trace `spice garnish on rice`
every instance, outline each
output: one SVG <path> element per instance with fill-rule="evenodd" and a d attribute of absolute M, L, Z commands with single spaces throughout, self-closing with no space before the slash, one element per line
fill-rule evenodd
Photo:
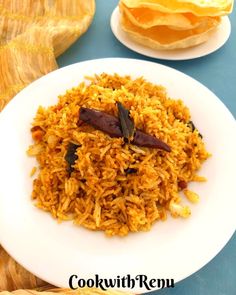
<path fill-rule="evenodd" d="M 155 137 L 143 132 L 139 130 L 135 130 L 134 125 L 132 121 L 129 117 L 129 112 L 123 107 L 121 103 L 118 103 L 118 109 L 119 119 L 104 112 L 99 111 L 94 109 L 90 109 L 82 107 L 80 109 L 80 114 L 79 119 L 108 134 L 112 137 L 123 137 L 130 143 L 140 146 L 152 148 L 156 148 L 164 150 L 170 153 L 171 149 L 166 143 Z"/>

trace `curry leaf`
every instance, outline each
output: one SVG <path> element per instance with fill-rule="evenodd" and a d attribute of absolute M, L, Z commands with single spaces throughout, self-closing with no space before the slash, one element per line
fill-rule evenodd
<path fill-rule="evenodd" d="M 132 174 L 137 173 L 138 170 L 134 168 L 128 168 L 123 171 L 127 174 Z"/>
<path fill-rule="evenodd" d="M 196 129 L 198 132 L 198 134 L 200 138 L 203 138 L 202 134 L 200 133 L 192 121 L 189 121 L 187 124 L 187 125 L 192 131 L 193 133 Z"/>
<path fill-rule="evenodd" d="M 67 152 L 65 156 L 65 159 L 68 164 L 68 171 L 70 175 L 73 172 L 74 168 L 72 167 L 75 163 L 75 162 L 78 158 L 77 154 L 76 153 L 77 148 L 81 146 L 82 145 L 78 145 L 71 143 L 69 143 L 67 150 Z"/>
<path fill-rule="evenodd" d="M 118 109 L 118 113 L 119 119 L 121 126 L 123 137 L 128 140 L 129 143 L 133 138 L 135 130 L 134 125 L 134 123 L 130 117 L 129 112 L 120 102 L 117 103 Z"/>

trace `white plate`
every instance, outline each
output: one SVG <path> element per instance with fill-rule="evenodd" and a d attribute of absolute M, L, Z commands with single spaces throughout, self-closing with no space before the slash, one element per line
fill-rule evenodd
<path fill-rule="evenodd" d="M 185 60 L 197 58 L 207 55 L 214 52 L 220 48 L 225 44 L 229 37 L 231 32 L 231 26 L 229 18 L 226 16 L 222 18 L 222 21 L 217 31 L 214 33 L 212 35 L 207 42 L 191 48 L 174 50 L 155 50 L 144 46 L 133 41 L 121 28 L 119 20 L 120 16 L 119 8 L 117 6 L 113 12 L 111 16 L 111 28 L 113 33 L 120 42 L 124 45 L 130 49 L 143 55 L 155 58 L 166 60 Z"/>
<path fill-rule="evenodd" d="M 116 58 L 118 59 L 103 59 L 84 62 L 72 65 L 53 72 L 32 83 L 14 98 L 6 107 L 0 115 L 1 152 L 0 157 L 0 242 L 10 255 L 32 273 L 56 286 L 67 287 L 69 275 L 76 274 L 81 278 L 88 278 L 98 274 L 103 278 L 112 278 L 128 274 L 135 276 L 139 274 L 144 274 L 150 278 L 174 278 L 176 282 L 190 275 L 199 269 L 212 259 L 224 246 L 232 235 L 235 229 L 235 216 L 236 200 L 235 171 L 236 163 L 235 154 L 236 146 L 234 118 L 218 98 L 200 83 L 182 73 L 168 67 L 154 63 L 137 60 Z M 32 167 L 35 163 L 33 159 L 28 157 L 25 151 L 31 142 L 30 125 L 39 105 L 49 106 L 56 103 L 58 95 L 75 86 L 82 80 L 84 75 L 91 75 L 103 72 L 124 74 L 129 74 L 135 77 L 143 75 L 149 81 L 166 86 L 171 97 L 176 98 L 182 98 L 192 111 L 192 119 L 203 135 L 208 149 L 214 155 L 204 165 L 200 174 L 208 177 L 208 182 L 204 184 L 192 184 L 191 188 L 200 194 L 201 200 L 199 204 L 192 206 L 192 216 L 187 220 L 169 218 L 167 222 L 159 222 L 154 225 L 150 232 L 131 234 L 123 238 L 108 238 L 101 232 L 94 232 L 75 226 L 70 222 L 59 224 L 48 214 L 34 207 L 30 199 L 32 180 L 29 176 Z M 137 285 L 134 291 L 138 292 L 140 289 Z"/>

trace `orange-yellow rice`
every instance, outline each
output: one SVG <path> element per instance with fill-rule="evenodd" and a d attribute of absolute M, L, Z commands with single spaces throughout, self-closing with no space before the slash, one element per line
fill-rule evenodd
<path fill-rule="evenodd" d="M 75 224 L 80 225 L 92 230 L 102 230 L 108 235 L 126 235 L 130 232 L 148 231 L 154 222 L 166 219 L 168 210 L 173 217 L 188 217 L 191 213 L 189 207 L 183 204 L 198 201 L 198 195 L 184 188 L 184 194 L 180 194 L 179 182 L 201 181 L 205 180 L 196 174 L 202 164 L 209 156 L 197 129 L 193 131 L 188 123 L 191 119 L 189 110 L 182 101 L 169 98 L 165 88 L 150 83 L 141 77 L 134 80 L 126 76 L 104 74 L 96 75 L 60 96 L 57 104 L 48 108 L 40 107 L 34 119 L 32 133 L 34 144 L 29 147 L 28 154 L 36 157 L 39 165 L 39 172 L 33 183 L 32 197 L 37 207 L 49 212 L 59 220 L 73 220 Z M 79 116 L 79 110 L 81 106 L 97 109 L 117 116 L 117 105 L 118 100 L 130 110 L 130 114 L 134 121 L 136 127 L 166 142 L 172 149 L 170 153 L 161 150 L 141 147 L 129 144 L 125 144 L 123 138 L 112 138 L 108 135 L 86 124 L 78 124 Z M 77 150 L 78 158 L 75 163 L 74 170 L 70 176 L 65 158 L 69 142 L 80 146 Z M 126 174 L 126 168 L 135 168 L 138 172 L 131 174 Z"/>

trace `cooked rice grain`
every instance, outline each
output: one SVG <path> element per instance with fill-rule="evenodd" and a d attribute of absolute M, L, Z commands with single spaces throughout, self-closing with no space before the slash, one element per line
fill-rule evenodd
<path fill-rule="evenodd" d="M 169 98 L 164 87 L 155 85 L 145 81 L 142 77 L 134 80 L 127 76 L 109 75 L 104 73 L 90 78 L 87 87 L 84 82 L 60 96 L 58 104 L 47 108 L 39 107 L 33 125 L 41 128 L 43 137 L 29 147 L 28 154 L 36 157 L 39 164 L 39 174 L 33 184 L 32 197 L 38 207 L 49 212 L 59 220 L 73 219 L 76 224 L 81 225 L 92 230 L 102 230 L 108 235 L 126 235 L 130 232 L 148 231 L 156 220 L 165 220 L 169 210 L 173 217 L 188 217 L 191 213 L 189 208 L 181 204 L 178 185 L 179 181 L 204 180 L 195 174 L 209 155 L 197 130 L 192 131 L 188 124 L 190 117 L 189 109 L 185 106 L 181 100 L 174 100 Z M 117 105 L 118 100 L 130 110 L 130 114 L 134 121 L 136 127 L 166 142 L 173 150 L 169 153 L 161 150 L 138 147 L 133 145 L 125 144 L 123 138 L 112 138 L 106 134 L 88 125 L 82 123 L 77 125 L 80 106 L 101 110 L 117 116 Z M 75 162 L 73 173 L 68 174 L 68 166 L 65 157 L 69 142 L 80 146 L 76 151 L 78 158 Z M 128 168 L 136 169 L 137 173 L 125 174 Z M 194 194 L 187 193 L 188 200 Z"/>

